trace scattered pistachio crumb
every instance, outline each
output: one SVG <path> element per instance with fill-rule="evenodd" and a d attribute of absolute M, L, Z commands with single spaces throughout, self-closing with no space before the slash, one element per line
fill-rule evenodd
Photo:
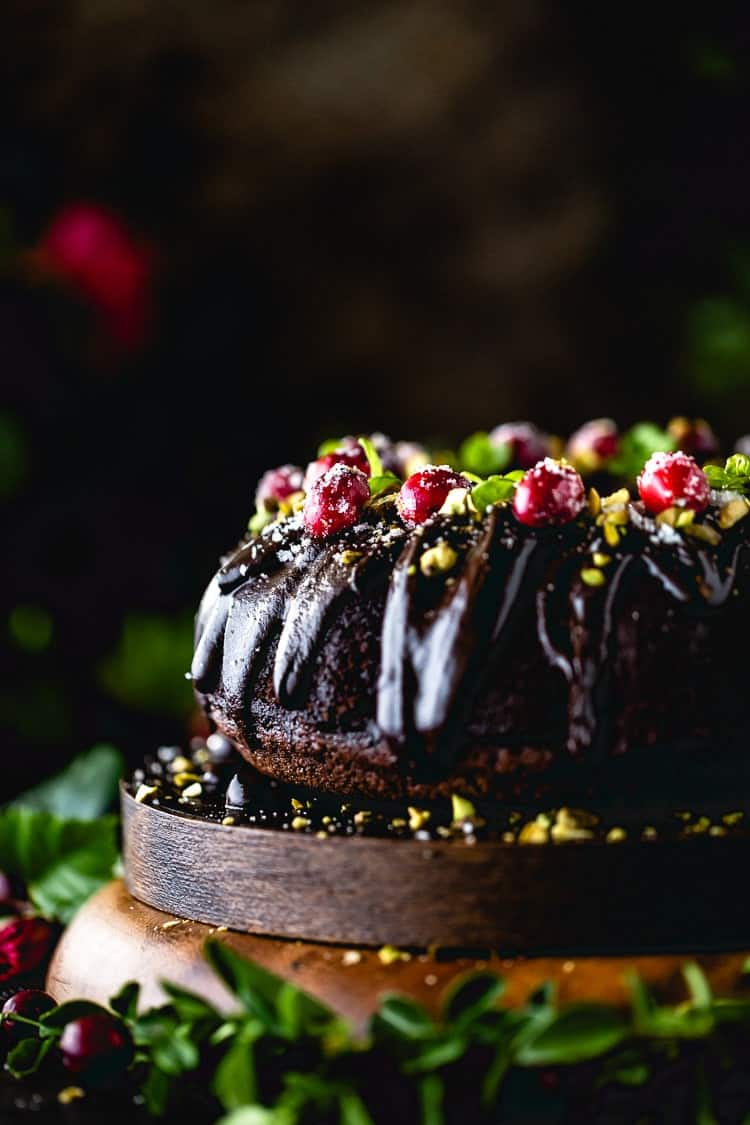
<path fill-rule="evenodd" d="M 60 1090 L 57 1096 L 57 1101 L 63 1105 L 68 1105 L 78 1100 L 85 1098 L 85 1092 L 81 1087 L 75 1086 L 69 1086 Z"/>
<path fill-rule="evenodd" d="M 595 517 L 599 515 L 601 511 L 601 497 L 597 490 L 593 487 L 589 489 L 588 502 L 589 511 L 592 517 Z"/>
<path fill-rule="evenodd" d="M 291 828 L 296 831 L 309 827 L 310 823 L 310 819 L 302 816 L 295 816 L 291 822 Z"/>
<path fill-rule="evenodd" d="M 592 827 L 596 820 L 591 815 L 579 810 L 570 809 L 563 807 L 558 811 L 555 821 L 550 831 L 550 835 L 555 842 L 569 842 L 593 838 Z"/>
<path fill-rule="evenodd" d="M 428 577 L 438 573 L 444 573 L 450 571 L 455 565 L 458 557 L 456 551 L 445 542 L 441 541 L 434 546 L 424 551 L 421 556 L 419 564 L 421 572 Z"/>
<path fill-rule="evenodd" d="M 430 810 L 421 810 L 410 805 L 408 808 L 409 819 L 408 823 L 409 827 L 412 831 L 416 831 L 422 828 L 430 819 Z"/>
<path fill-rule="evenodd" d="M 332 818 L 328 815 L 326 815 L 321 818 L 321 822 L 322 824 L 327 826 L 332 823 Z"/>
<path fill-rule="evenodd" d="M 530 821 L 523 825 L 518 836 L 518 844 L 543 844 L 548 842 L 549 836 L 549 820 L 544 814 L 540 814 L 535 820 Z"/>
<path fill-rule="evenodd" d="M 502 835 L 502 842 L 509 844 L 514 844 L 516 840 L 515 834 L 511 831 L 505 831 Z"/>
<path fill-rule="evenodd" d="M 232 816 L 226 816 L 221 821 L 222 825 L 227 826 L 231 826 L 235 824 L 235 818 Z"/>
<path fill-rule="evenodd" d="M 709 835 L 714 837 L 718 837 L 727 835 L 727 828 L 723 826 L 719 825 L 712 825 L 709 831 Z"/>
<path fill-rule="evenodd" d="M 291 800 L 291 805 L 294 810 L 298 811 L 304 807 L 304 802 L 296 798 L 292 797 Z"/>
<path fill-rule="evenodd" d="M 183 789 L 182 796 L 185 798 L 196 798 L 200 796 L 202 792 L 202 786 L 200 782 L 194 782 Z"/>
<path fill-rule="evenodd" d="M 415 564 L 411 564 L 407 569 L 407 575 L 410 577 L 414 577 L 417 572 L 417 568 Z"/>
<path fill-rule="evenodd" d="M 350 966 L 358 964 L 362 961 L 362 955 L 360 951 L 356 950 L 346 950 L 342 955 L 342 964 L 345 966 Z"/>
<path fill-rule="evenodd" d="M 627 837 L 626 831 L 622 827 L 616 826 L 608 831 L 606 835 L 606 843 L 615 843 L 624 841 Z"/>
<path fill-rule="evenodd" d="M 187 772 L 191 770 L 193 763 L 186 757 L 182 755 L 178 755 L 169 763 L 169 767 L 170 772 L 175 774 Z"/>
<path fill-rule="evenodd" d="M 363 825 L 369 822 L 372 817 L 372 812 L 369 810 L 360 810 L 355 813 L 353 820 L 356 825 Z"/>
<path fill-rule="evenodd" d="M 199 776 L 192 772 L 180 772 L 174 776 L 173 783 L 176 787 L 181 789 L 191 784 L 200 780 Z"/>
<path fill-rule="evenodd" d="M 148 785 L 144 783 L 141 783 L 137 790 L 134 798 L 136 802 L 143 803 L 151 796 L 158 791 L 158 785 Z"/>
<path fill-rule="evenodd" d="M 215 928 L 217 933 L 226 932 L 228 931 L 228 927 L 225 925 L 221 925 Z"/>
<path fill-rule="evenodd" d="M 733 811 L 722 816 L 722 820 L 725 825 L 732 827 L 741 822 L 744 817 L 744 812 L 740 811 Z"/>
<path fill-rule="evenodd" d="M 328 833 L 324 830 L 320 830 L 315 833 L 316 838 L 321 839 L 328 839 Z"/>
<path fill-rule="evenodd" d="M 401 817 L 394 817 L 390 823 L 392 828 L 397 829 L 403 828 L 407 826 L 407 820 Z"/>
<path fill-rule="evenodd" d="M 582 581 L 587 585 L 591 587 L 600 587 L 604 585 L 606 581 L 604 573 L 599 569 L 595 567 L 588 567 L 582 569 L 580 573 Z"/>
<path fill-rule="evenodd" d="M 693 814 L 688 810 L 680 810 L 674 814 L 682 821 L 686 822 L 692 819 Z"/>
<path fill-rule="evenodd" d="M 595 566 L 601 568 L 605 567 L 612 562 L 612 557 L 604 553 L 596 551 L 592 556 Z"/>
<path fill-rule="evenodd" d="M 378 951 L 378 957 L 381 963 L 385 965 L 389 965 L 399 961 L 407 961 L 411 960 L 411 954 L 407 952 L 403 951 L 392 945 L 384 945 Z"/>
<path fill-rule="evenodd" d="M 339 558 L 340 562 L 344 565 L 351 565 L 358 561 L 362 556 L 362 552 L 349 549 L 340 551 Z"/>
<path fill-rule="evenodd" d="M 604 537 L 608 545 L 613 548 L 619 546 L 619 534 L 616 526 L 612 524 L 608 523 L 604 525 L 603 530 Z"/>
<path fill-rule="evenodd" d="M 651 826 L 645 826 L 642 831 L 642 839 L 655 839 L 657 836 L 657 831 L 655 827 Z"/>
<path fill-rule="evenodd" d="M 707 543 L 713 546 L 717 546 L 721 541 L 721 536 L 719 532 L 707 524 L 697 524 L 693 523 L 682 528 L 683 532 L 691 537 Z"/>
<path fill-rule="evenodd" d="M 476 811 L 472 803 L 467 799 L 455 794 L 451 795 L 452 809 L 452 816 L 453 822 L 461 822 L 471 819 L 476 815 Z"/>
<path fill-rule="evenodd" d="M 746 516 L 750 510 L 750 502 L 743 497 L 737 497 L 724 504 L 720 509 L 718 522 L 720 527 L 725 530 L 729 529 Z"/>
<path fill-rule="evenodd" d="M 438 834 L 441 838 L 448 839 L 453 835 L 451 829 L 443 825 L 439 825 L 441 826 L 437 826 L 436 830 Z"/>

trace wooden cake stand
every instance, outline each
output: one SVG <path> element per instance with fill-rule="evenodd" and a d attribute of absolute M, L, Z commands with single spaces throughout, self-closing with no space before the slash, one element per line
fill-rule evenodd
<path fill-rule="evenodd" d="M 737 989 L 750 940 L 750 904 L 742 889 L 750 851 L 746 837 L 703 837 L 685 840 L 521 846 L 490 842 L 393 840 L 362 836 L 319 839 L 312 835 L 199 820 L 139 803 L 122 790 L 125 882 L 113 882 L 90 900 L 67 929 L 49 970 L 48 988 L 58 1001 L 78 997 L 105 1002 L 128 979 L 140 980 L 145 1007 L 163 1000 L 159 982 L 168 978 L 226 1008 L 232 1001 L 203 958 L 202 945 L 210 935 L 321 999 L 361 1028 L 385 991 L 405 992 L 435 1011 L 441 993 L 452 978 L 476 966 L 492 968 L 507 979 L 507 1003 L 520 1003 L 545 980 L 557 981 L 561 1000 L 593 999 L 626 1003 L 625 971 L 633 966 L 665 999 L 683 996 L 679 967 L 689 957 L 700 961 L 717 993 L 726 995 Z M 397 946 L 402 955 L 385 964 L 377 947 Z"/>

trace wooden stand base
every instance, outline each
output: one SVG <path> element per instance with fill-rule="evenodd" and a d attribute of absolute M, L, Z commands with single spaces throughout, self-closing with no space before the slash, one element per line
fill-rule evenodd
<path fill-rule="evenodd" d="M 442 992 L 455 977 L 477 967 L 488 967 L 506 977 L 507 987 L 504 1003 L 519 1004 L 544 981 L 555 981 L 561 1001 L 592 999 L 625 1005 L 628 995 L 624 980 L 627 969 L 634 968 L 660 996 L 674 1001 L 685 995 L 679 969 L 692 955 L 690 951 L 662 956 L 476 958 L 456 955 L 449 960 L 424 954 L 412 954 L 410 959 L 383 965 L 376 950 L 271 938 L 223 930 L 155 910 L 132 898 L 120 880 L 108 885 L 87 903 L 64 934 L 49 970 L 47 988 L 58 1001 L 82 997 L 105 1003 L 128 979 L 140 981 L 144 1008 L 165 1001 L 159 983 L 166 978 L 198 993 L 226 1011 L 234 1002 L 203 959 L 202 949 L 207 936 L 221 939 L 236 951 L 319 998 L 361 1030 L 384 993 L 397 992 L 411 996 L 436 1012 Z M 696 956 L 717 994 L 729 995 L 738 989 L 747 954 L 736 952 Z"/>

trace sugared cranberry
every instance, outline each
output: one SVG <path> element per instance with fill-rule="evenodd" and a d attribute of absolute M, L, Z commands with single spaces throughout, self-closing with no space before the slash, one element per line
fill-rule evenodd
<path fill-rule="evenodd" d="M 580 471 L 588 473 L 599 471 L 617 452 L 619 441 L 619 432 L 615 422 L 608 418 L 599 418 L 587 422 L 572 434 L 568 442 L 565 455 Z"/>
<path fill-rule="evenodd" d="M 520 522 L 533 527 L 549 525 L 560 526 L 576 518 L 585 505 L 585 488 L 579 473 L 571 466 L 546 457 L 527 472 L 516 488 L 513 503 L 514 512 Z"/>
<path fill-rule="evenodd" d="M 95 1012 L 72 1021 L 65 1026 L 59 1041 L 63 1064 L 70 1073 L 89 1080 L 100 1080 L 111 1079 L 125 1071 L 133 1056 L 133 1044 L 129 1031 L 119 1020 L 105 1012 Z"/>
<path fill-rule="evenodd" d="M 306 492 L 310 492 L 315 482 L 323 476 L 333 466 L 340 463 L 360 470 L 366 477 L 370 477 L 370 466 L 365 452 L 361 445 L 353 438 L 345 438 L 339 448 L 320 457 L 316 460 L 308 464 L 304 478 L 303 487 Z"/>
<path fill-rule="evenodd" d="M 499 425 L 490 432 L 490 440 L 495 445 L 507 445 L 510 451 L 510 464 L 518 468 L 529 469 L 540 460 L 549 455 L 551 451 L 550 437 L 530 422 L 520 421 Z"/>
<path fill-rule="evenodd" d="M 343 463 L 337 463 L 316 480 L 306 498 L 303 511 L 303 520 L 308 531 L 315 537 L 324 537 L 335 533 L 356 523 L 362 510 L 370 495 L 367 477 L 358 469 Z"/>
<path fill-rule="evenodd" d="M 421 524 L 441 508 L 450 491 L 456 488 L 470 488 L 468 480 L 447 466 L 428 465 L 418 470 L 409 477 L 402 486 L 397 497 L 397 506 L 402 519 L 413 525 Z"/>
<path fill-rule="evenodd" d="M 4 1016 L 12 1014 L 21 1016 L 27 1019 L 39 1020 L 42 1015 L 56 1006 L 56 1001 L 46 992 L 36 989 L 23 989 L 10 996 L 5 1002 L 0 1010 Z M 36 1035 L 36 1029 L 29 1025 L 11 1019 L 3 1018 L 0 1022 L 0 1048 L 7 1051 L 23 1039 Z"/>
<path fill-rule="evenodd" d="M 302 469 L 294 465 L 288 464 L 267 471 L 260 479 L 256 492 L 256 508 L 270 512 L 275 511 L 278 507 L 280 501 L 302 489 L 304 476 Z"/>
<path fill-rule="evenodd" d="M 649 513 L 657 514 L 673 506 L 683 507 L 699 512 L 705 509 L 709 501 L 710 487 L 705 474 L 692 457 L 683 452 L 658 452 L 653 454 L 646 463 L 637 481 L 640 496 Z"/>
<path fill-rule="evenodd" d="M 703 419 L 691 419 L 680 416 L 671 419 L 666 429 L 674 439 L 678 449 L 694 457 L 697 461 L 702 462 L 717 456 L 719 449 L 718 438 L 709 424 Z"/>

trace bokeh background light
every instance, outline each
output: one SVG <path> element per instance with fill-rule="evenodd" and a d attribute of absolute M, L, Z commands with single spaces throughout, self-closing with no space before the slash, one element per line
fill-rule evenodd
<path fill-rule="evenodd" d="M 742 4 L 702 5 L 690 10 L 636 3 L 625 10 L 541 0 L 378 0 L 368 5 L 92 0 L 5 0 L 0 41 L 3 117 L 0 151 L 0 510 L 2 514 L 0 732 L 14 790 L 97 739 L 112 740 L 133 756 L 190 732 L 189 658 L 193 608 L 219 553 L 240 535 L 253 509 L 254 483 L 268 465 L 307 459 L 323 437 L 368 429 L 453 447 L 465 434 L 528 416 L 553 433 L 567 433 L 587 417 L 612 414 L 622 424 L 683 414 L 709 417 L 727 446 L 750 427 L 750 17 Z"/>

